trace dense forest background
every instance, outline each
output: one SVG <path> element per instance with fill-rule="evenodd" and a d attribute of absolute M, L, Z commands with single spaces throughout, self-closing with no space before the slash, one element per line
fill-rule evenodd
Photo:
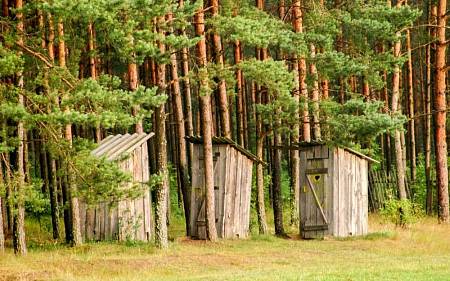
<path fill-rule="evenodd" d="M 208 239 L 217 240 L 214 221 L 212 137 L 219 136 L 231 139 L 252 152 L 262 161 L 256 164 L 251 203 L 256 215 L 255 221 L 260 233 L 268 233 L 266 212 L 273 211 L 275 234 L 284 236 L 286 224 L 298 224 L 299 152 L 288 148 L 300 142 L 318 142 L 354 148 L 382 162 L 372 168 L 396 174 L 397 182 L 390 207 L 406 220 L 406 209 L 438 216 L 439 222 L 449 223 L 446 115 L 447 109 L 446 1 L 313 0 L 257 1 L 86 0 L 2 0 L 0 57 L 0 211 L 0 250 L 10 238 L 16 253 L 26 254 L 25 217 L 51 216 L 53 238 L 75 246 L 81 244 L 79 200 L 94 205 L 102 201 L 116 202 L 122 198 L 136 195 L 140 190 L 123 191 L 120 186 L 131 178 L 114 164 L 89 153 L 105 136 L 112 134 L 155 132 L 150 149 L 152 180 L 147 184 L 154 192 L 156 245 L 163 248 L 168 246 L 167 220 L 171 207 L 187 217 L 189 210 L 190 168 L 193 150 L 185 136 L 202 135 L 205 157 L 206 209 Z"/>

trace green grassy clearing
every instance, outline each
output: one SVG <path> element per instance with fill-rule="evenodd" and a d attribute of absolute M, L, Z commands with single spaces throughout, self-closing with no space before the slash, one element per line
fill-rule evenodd
<path fill-rule="evenodd" d="M 162 251 L 156 249 L 150 244 L 91 243 L 74 249 L 49 242 L 46 231 L 40 231 L 37 224 L 28 224 L 28 233 L 33 233 L 34 240 L 29 241 L 30 249 L 29 256 L 16 258 L 10 250 L 0 257 L 0 280 L 188 280 L 343 280 L 450 280 L 450 227 L 437 225 L 434 219 L 426 219 L 406 230 L 384 224 L 376 217 L 371 217 L 371 234 L 365 237 L 342 239 L 326 239 L 322 241 L 301 241 L 294 235 L 289 239 L 255 235 L 248 240 L 234 241 L 221 241 L 214 244 L 201 241 L 192 241 L 182 237 L 181 222 L 174 222 L 171 233 L 173 240 L 168 250 Z"/>

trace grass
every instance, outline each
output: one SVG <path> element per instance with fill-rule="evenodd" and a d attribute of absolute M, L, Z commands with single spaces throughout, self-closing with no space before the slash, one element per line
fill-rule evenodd
<path fill-rule="evenodd" d="M 302 241 L 297 238 L 294 228 L 290 239 L 282 239 L 269 235 L 254 235 L 246 240 L 212 243 L 201 241 L 192 241 L 181 236 L 183 229 L 181 221 L 174 221 L 171 230 L 172 241 L 168 250 L 156 250 L 152 244 L 128 243 L 91 243 L 78 248 L 69 248 L 50 241 L 46 230 L 41 230 L 36 223 L 27 224 L 28 231 L 34 239 L 29 241 L 30 251 L 26 257 L 15 257 L 10 249 L 0 257 L 0 280 L 186 280 L 334 280 L 339 281 L 362 280 L 450 280 L 450 227 L 436 224 L 434 219 L 426 219 L 408 229 L 398 229 L 394 226 L 384 224 L 378 217 L 370 217 L 371 234 L 363 237 L 344 239 L 333 239 Z"/>

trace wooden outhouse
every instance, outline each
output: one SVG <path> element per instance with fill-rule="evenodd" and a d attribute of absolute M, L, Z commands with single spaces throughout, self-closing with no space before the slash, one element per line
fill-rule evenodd
<path fill-rule="evenodd" d="M 113 239 L 122 241 L 129 240 L 149 241 L 152 236 L 152 208 L 150 191 L 146 191 L 142 196 L 135 199 L 124 200 L 119 202 L 114 208 L 109 208 L 110 202 L 101 203 L 97 206 L 93 207 L 89 207 L 82 203 L 80 205 L 81 230 L 85 240 L 109 240 Z M 145 184 L 149 181 L 149 168 L 148 141 L 154 134 L 143 134 L 130 134 L 109 136 L 104 139 L 96 149 L 92 151 L 92 155 L 99 157 L 105 157 L 110 161 L 118 161 L 118 165 L 122 170 L 131 174 L 133 181 L 130 185 Z M 124 186 L 124 188 L 129 188 L 129 186 Z"/>
<path fill-rule="evenodd" d="M 339 237 L 365 235 L 368 231 L 368 182 L 369 162 L 378 162 L 360 153 L 348 148 L 331 147 L 318 143 L 302 143 L 297 147 L 300 151 L 300 231 L 302 238 L 318 238 L 328 235 Z"/>
<path fill-rule="evenodd" d="M 253 162 L 258 161 L 257 157 L 228 138 L 218 137 L 213 137 L 213 144 L 215 207 L 216 227 L 219 238 L 244 238 L 248 236 L 249 231 L 251 190 Z M 204 157 L 202 139 L 199 137 L 188 137 L 187 140 L 192 143 L 194 151 L 191 168 L 192 176 L 190 227 L 190 236 L 197 239 L 206 239 L 205 202 L 204 167 Z"/>

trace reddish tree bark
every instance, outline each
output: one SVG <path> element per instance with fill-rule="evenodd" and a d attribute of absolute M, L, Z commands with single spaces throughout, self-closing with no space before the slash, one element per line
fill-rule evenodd
<path fill-rule="evenodd" d="M 219 91 L 219 96 L 218 103 L 219 101 L 220 123 L 221 133 L 223 137 L 231 138 L 231 130 L 230 126 L 231 122 L 230 117 L 229 110 L 226 84 L 224 80 L 220 80 L 218 85 Z M 213 38 L 213 44 L 214 50 L 215 60 L 217 64 L 222 67 L 224 66 L 224 62 L 223 49 L 221 39 L 218 34 L 214 33 L 212 36 Z M 212 14 L 213 17 L 219 14 L 219 0 L 211 0 Z"/>
<path fill-rule="evenodd" d="M 214 174 L 213 163 L 212 140 L 212 129 L 213 131 L 212 121 L 211 102 L 210 93 L 207 93 L 208 85 L 208 81 L 206 76 L 207 52 L 206 42 L 204 38 L 205 32 L 205 22 L 203 9 L 201 8 L 195 15 L 194 19 L 196 35 L 203 38 L 198 42 L 196 47 L 197 51 L 198 63 L 200 70 L 198 71 L 203 71 L 200 81 L 200 101 L 202 128 L 205 177 L 205 211 L 207 239 L 211 241 L 217 241 L 217 232 L 215 222 L 215 211 L 214 188 Z"/>
<path fill-rule="evenodd" d="M 446 51 L 447 47 L 446 36 L 446 25 L 447 17 L 446 13 L 447 5 L 447 0 L 438 0 L 437 17 L 437 32 L 436 55 L 436 63 L 434 105 L 436 113 L 435 118 L 435 138 L 436 160 L 437 191 L 438 197 L 438 218 L 441 223 L 449 223 L 449 206 L 448 183 L 448 168 L 447 159 L 448 161 L 446 134 L 446 112 L 447 108 L 446 99 L 446 71 Z"/>

